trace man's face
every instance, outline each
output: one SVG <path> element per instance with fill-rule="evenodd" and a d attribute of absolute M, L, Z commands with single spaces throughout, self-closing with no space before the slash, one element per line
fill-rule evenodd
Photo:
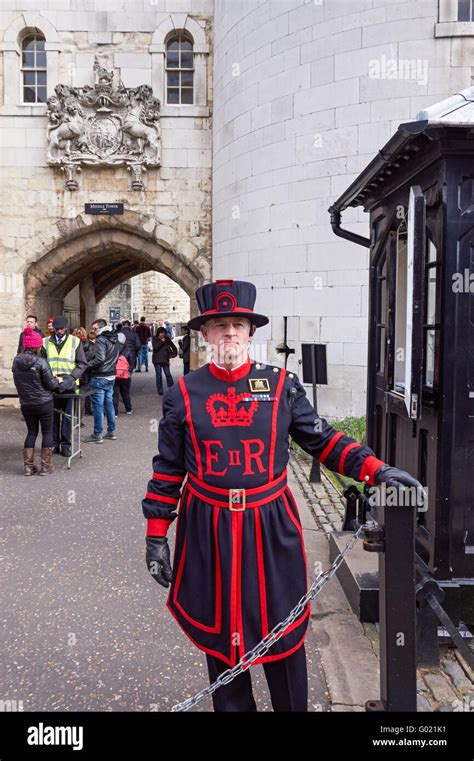
<path fill-rule="evenodd" d="M 28 317 L 26 320 L 26 325 L 32 328 L 33 328 L 37 325 L 36 321 L 33 317 Z"/>
<path fill-rule="evenodd" d="M 159 340 L 165 343 L 166 337 L 164 333 L 159 333 L 158 336 Z"/>
<path fill-rule="evenodd" d="M 67 330 L 67 328 L 53 328 L 55 334 L 60 337 L 63 337 Z"/>
<path fill-rule="evenodd" d="M 201 327 L 201 331 L 204 338 L 210 345 L 214 359 L 219 364 L 231 364 L 235 362 L 242 361 L 242 356 L 245 352 L 249 343 L 251 334 L 251 323 L 247 318 L 241 317 L 220 317 L 209 320 Z"/>

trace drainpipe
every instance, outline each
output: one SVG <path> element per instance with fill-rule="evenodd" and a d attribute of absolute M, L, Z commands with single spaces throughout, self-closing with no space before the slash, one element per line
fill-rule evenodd
<path fill-rule="evenodd" d="M 370 246 L 370 239 L 347 230 L 345 230 L 340 227 L 341 221 L 341 211 L 334 206 L 331 206 L 329 210 L 330 214 L 331 227 L 335 235 L 342 238 L 362 246 L 369 248 Z"/>

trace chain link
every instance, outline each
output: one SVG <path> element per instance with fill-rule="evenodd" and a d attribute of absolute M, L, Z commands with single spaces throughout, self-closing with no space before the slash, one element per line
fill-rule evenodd
<path fill-rule="evenodd" d="M 324 586 L 335 574 L 342 563 L 346 555 L 354 546 L 362 531 L 375 525 L 372 520 L 359 527 L 350 539 L 346 547 L 337 557 L 331 566 L 319 574 L 307 592 L 292 610 L 285 620 L 280 622 L 251 650 L 244 654 L 237 664 L 224 672 L 211 684 L 197 693 L 193 697 L 174 705 L 171 710 L 176 713 L 189 710 L 199 703 L 206 697 L 210 695 L 221 686 L 229 683 L 241 673 L 249 668 L 257 659 L 262 657 L 283 634 L 288 627 L 296 620 L 305 609 L 308 602 L 315 598 Z"/>

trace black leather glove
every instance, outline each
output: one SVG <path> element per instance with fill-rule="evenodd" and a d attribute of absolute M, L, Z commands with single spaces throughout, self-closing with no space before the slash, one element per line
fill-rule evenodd
<path fill-rule="evenodd" d="M 423 488 L 421 483 L 408 473 L 395 467 L 394 467 L 387 464 L 380 467 L 374 474 L 374 480 L 376 484 L 385 483 L 389 486 L 399 487 L 410 486 Z"/>
<path fill-rule="evenodd" d="M 374 474 L 374 481 L 376 485 L 384 483 L 389 487 L 394 487 L 401 490 L 405 487 L 416 487 L 416 493 L 408 492 L 409 500 L 408 505 L 406 499 L 403 500 L 403 504 L 417 508 L 422 511 L 428 510 L 427 499 L 427 490 L 423 487 L 421 483 L 407 472 L 387 464 L 380 467 Z"/>
<path fill-rule="evenodd" d="M 170 551 L 167 538 L 158 536 L 146 536 L 146 562 L 148 570 L 156 581 L 165 588 L 169 588 L 169 583 L 172 579 L 172 571 L 170 557 Z"/>

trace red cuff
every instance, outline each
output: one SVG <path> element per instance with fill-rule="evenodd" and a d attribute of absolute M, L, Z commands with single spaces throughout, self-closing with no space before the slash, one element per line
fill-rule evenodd
<path fill-rule="evenodd" d="M 148 518 L 147 521 L 147 536 L 166 536 L 171 520 L 160 518 Z"/>
<path fill-rule="evenodd" d="M 385 462 L 380 460 L 376 457 L 370 454 L 364 461 L 359 475 L 359 480 L 367 483 L 370 485 L 375 485 L 374 476 L 375 472 L 382 466 L 386 464 Z"/>

